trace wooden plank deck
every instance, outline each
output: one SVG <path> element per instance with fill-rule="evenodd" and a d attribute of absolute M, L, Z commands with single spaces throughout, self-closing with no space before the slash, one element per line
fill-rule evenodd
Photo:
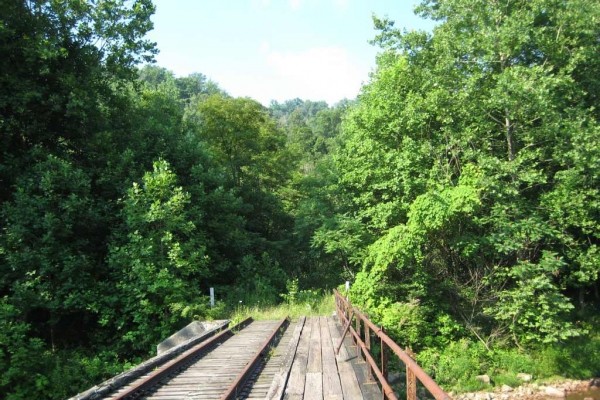
<path fill-rule="evenodd" d="M 300 334 L 303 328 L 305 319 L 301 318 L 296 322 L 291 322 L 284 334 L 279 341 L 271 356 L 262 368 L 248 390 L 244 392 L 242 398 L 251 400 L 280 399 L 288 377 L 289 368 L 293 360 L 298 343 Z"/>
<path fill-rule="evenodd" d="M 375 382 L 367 382 L 367 376 L 366 363 L 357 354 L 357 347 L 352 345 L 352 340 L 346 337 L 339 354 L 335 356 L 335 350 L 339 344 L 342 329 L 333 317 L 311 317 L 306 319 L 298 344 L 283 398 L 289 400 L 335 400 L 382 399 L 382 394 Z"/>
<path fill-rule="evenodd" d="M 357 348 L 347 334 L 337 357 L 335 351 L 341 339 L 342 328 L 334 317 L 311 317 L 301 319 L 296 323 L 292 323 L 271 352 L 271 357 L 260 366 L 238 395 L 236 399 L 299 400 L 336 400 L 381 399 L 382 395 L 377 384 L 367 377 L 367 365 L 357 353 Z M 185 399 L 190 400 L 219 399 L 230 384 L 247 364 L 259 346 L 273 329 L 277 321 L 256 321 L 185 368 L 169 380 L 167 384 L 154 388 L 153 393 L 146 393 L 140 397 L 145 399 L 168 400 Z M 111 397 L 128 389 L 124 387 Z"/>
<path fill-rule="evenodd" d="M 168 382 L 168 384 L 157 388 L 154 392 L 143 396 L 144 399 L 166 400 L 189 399 L 199 400 L 210 399 L 219 399 L 233 381 L 250 361 L 256 351 L 277 325 L 277 321 L 255 321 L 226 342 L 195 362 Z"/>

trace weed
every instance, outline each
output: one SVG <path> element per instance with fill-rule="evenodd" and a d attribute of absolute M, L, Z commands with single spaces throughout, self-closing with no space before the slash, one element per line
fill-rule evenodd
<path fill-rule="evenodd" d="M 277 320 L 288 316 L 292 319 L 296 319 L 301 316 L 312 316 L 331 315 L 335 310 L 334 300 L 332 295 L 315 294 L 310 299 L 302 302 L 297 302 L 293 304 L 288 302 L 273 306 L 263 306 L 257 305 L 251 306 L 239 305 L 232 313 L 230 317 L 231 321 L 240 321 L 249 316 L 256 320 Z"/>

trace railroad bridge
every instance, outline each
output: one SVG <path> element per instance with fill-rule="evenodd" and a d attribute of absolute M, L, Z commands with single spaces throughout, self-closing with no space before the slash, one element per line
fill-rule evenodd
<path fill-rule="evenodd" d="M 402 393 L 409 400 L 420 398 L 434 398 L 438 400 L 450 400 L 449 396 L 416 364 L 409 351 L 403 350 L 386 335 L 383 329 L 374 324 L 338 292 L 334 291 L 336 302 L 336 315 L 331 317 L 302 317 L 295 321 L 284 319 L 280 321 L 254 321 L 250 318 L 230 328 L 227 321 L 212 327 L 165 351 L 138 366 L 70 399 L 79 400 L 109 399 L 114 400 L 139 399 L 173 400 L 180 399 L 291 399 L 340 399 L 398 399 L 398 393 Z M 391 385 L 387 378 L 391 369 L 395 373 L 402 372 L 402 378 Z"/>

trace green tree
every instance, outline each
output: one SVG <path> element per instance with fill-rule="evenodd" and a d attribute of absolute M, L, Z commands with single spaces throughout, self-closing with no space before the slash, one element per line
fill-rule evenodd
<path fill-rule="evenodd" d="M 289 170 L 284 149 L 285 139 L 267 113 L 265 108 L 256 101 L 246 98 L 231 98 L 220 95 L 212 95 L 202 102 L 198 104 L 196 109 L 190 109 L 187 118 L 192 128 L 196 130 L 198 137 L 213 148 L 218 159 L 228 166 L 232 182 L 239 187 L 245 184 L 249 187 L 258 185 L 259 188 L 274 189 L 284 183 Z"/>
<path fill-rule="evenodd" d="M 149 350 L 157 341 L 169 335 L 184 317 L 190 317 L 199 311 L 195 306 L 200 298 L 198 282 L 208 275 L 205 247 L 193 223 L 188 217 L 189 194 L 176 186 L 176 176 L 163 159 L 154 163 L 153 171 L 145 174 L 142 185 L 134 183 L 128 192 L 123 205 L 124 230 L 125 239 L 121 241 L 117 238 L 112 246 L 109 262 L 112 269 L 118 276 L 117 286 L 122 292 L 114 305 L 121 305 L 103 316 L 103 323 L 112 325 L 122 332 L 125 340 L 132 348 Z"/>
<path fill-rule="evenodd" d="M 114 156 L 124 147 L 118 145 L 127 141 L 132 107 L 129 89 L 139 62 L 151 60 L 155 52 L 154 45 L 143 37 L 152 26 L 150 19 L 154 7 L 149 0 L 117 0 L 102 2 L 80 1 L 1 1 L 0 25 L 0 135 L 2 142 L 0 153 L 0 294 L 2 301 L 0 355 L 2 366 L 0 398 L 65 398 L 79 385 L 87 385 L 86 352 L 102 354 L 103 344 L 114 342 L 114 334 L 110 335 L 98 325 L 98 320 L 115 288 L 105 261 L 108 237 L 115 222 L 116 200 L 129 176 L 125 167 L 120 175 L 111 170 L 119 158 Z M 104 180 L 109 174 L 116 178 L 111 182 Z M 63 362 L 72 355 L 72 363 Z"/>
<path fill-rule="evenodd" d="M 54 347 L 67 345 L 69 338 L 63 327 L 72 319 L 84 321 L 93 316 L 88 312 L 97 308 L 98 300 L 103 294 L 102 285 L 96 285 L 97 280 L 102 280 L 104 274 L 97 267 L 102 260 L 95 258 L 91 249 L 96 245 L 89 240 L 99 221 L 90 192 L 90 180 L 84 173 L 65 160 L 50 156 L 45 161 L 41 161 L 26 175 L 19 179 L 13 201 L 4 205 L 2 215 L 5 224 L 1 243 L 3 262 L 0 266 L 1 270 L 0 286 L 4 294 L 10 293 L 9 302 L 19 310 L 25 321 L 35 322 L 38 334 Z"/>
<path fill-rule="evenodd" d="M 143 37 L 153 27 L 149 17 L 155 9 L 149 0 L 118 0 L 96 4 L 85 1 L 2 1 L 2 28 L 0 32 L 0 68 L 3 72 L 0 78 L 0 113 L 1 117 L 0 132 L 3 142 L 0 158 L 1 201 L 9 199 L 11 188 L 20 172 L 34 161 L 27 155 L 33 147 L 40 146 L 60 156 L 73 155 L 82 157 L 86 149 L 86 143 L 104 124 L 103 105 L 110 107 L 117 100 L 113 85 L 126 82 L 133 77 L 137 62 L 151 60 L 155 52 L 154 45 Z"/>
<path fill-rule="evenodd" d="M 343 216 L 366 228 L 372 240 L 355 244 L 355 256 L 367 250 L 363 268 L 355 287 L 355 295 L 368 305 L 385 298 L 389 305 L 419 303 L 425 312 L 417 314 L 435 324 L 434 310 L 446 312 L 484 342 L 506 327 L 519 342 L 552 342 L 580 333 L 569 321 L 573 301 L 570 290 L 579 287 L 582 303 L 591 301 L 590 292 L 597 284 L 598 201 L 596 164 L 592 159 L 597 154 L 598 121 L 588 93 L 598 83 L 589 74 L 598 72 L 597 31 L 593 22 L 600 14 L 597 2 L 582 0 L 568 3 L 541 1 L 517 2 L 443 0 L 423 2 L 417 12 L 440 22 L 431 34 L 396 30 L 390 20 L 374 19 L 380 33 L 374 41 L 383 48 L 372 82 L 364 87 L 360 99 L 343 124 L 343 141 L 335 156 L 338 167 L 340 188 L 347 203 Z M 339 227 L 323 232 L 322 237 L 350 236 Z M 535 313 L 541 300 L 552 312 Z M 522 277 L 539 277 L 523 286 Z M 567 201 L 567 187 L 574 201 Z M 526 316 L 536 314 L 535 322 Z"/>
<path fill-rule="evenodd" d="M 340 129 L 342 118 L 351 102 L 343 101 L 332 107 L 323 102 L 314 102 L 297 99 L 281 103 L 273 102 L 268 109 L 287 136 L 286 147 L 299 166 L 290 184 L 281 194 L 284 206 L 294 216 L 294 227 L 291 249 L 286 256 L 292 272 L 302 287 L 311 288 L 336 286 L 340 280 L 352 278 L 356 270 L 355 266 L 349 259 L 356 248 L 346 242 L 344 234 L 330 235 L 334 226 L 344 224 L 360 237 L 362 229 L 350 219 L 335 215 L 346 211 L 341 204 L 337 183 L 337 170 L 331 155 L 340 143 Z"/>

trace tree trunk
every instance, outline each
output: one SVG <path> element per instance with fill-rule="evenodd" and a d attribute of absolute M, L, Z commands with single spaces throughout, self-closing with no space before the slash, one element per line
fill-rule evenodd
<path fill-rule="evenodd" d="M 507 143 L 507 148 L 508 158 L 511 162 L 514 158 L 514 140 L 513 136 L 514 126 L 510 119 L 508 115 L 508 109 L 505 109 L 505 131 Z"/>

